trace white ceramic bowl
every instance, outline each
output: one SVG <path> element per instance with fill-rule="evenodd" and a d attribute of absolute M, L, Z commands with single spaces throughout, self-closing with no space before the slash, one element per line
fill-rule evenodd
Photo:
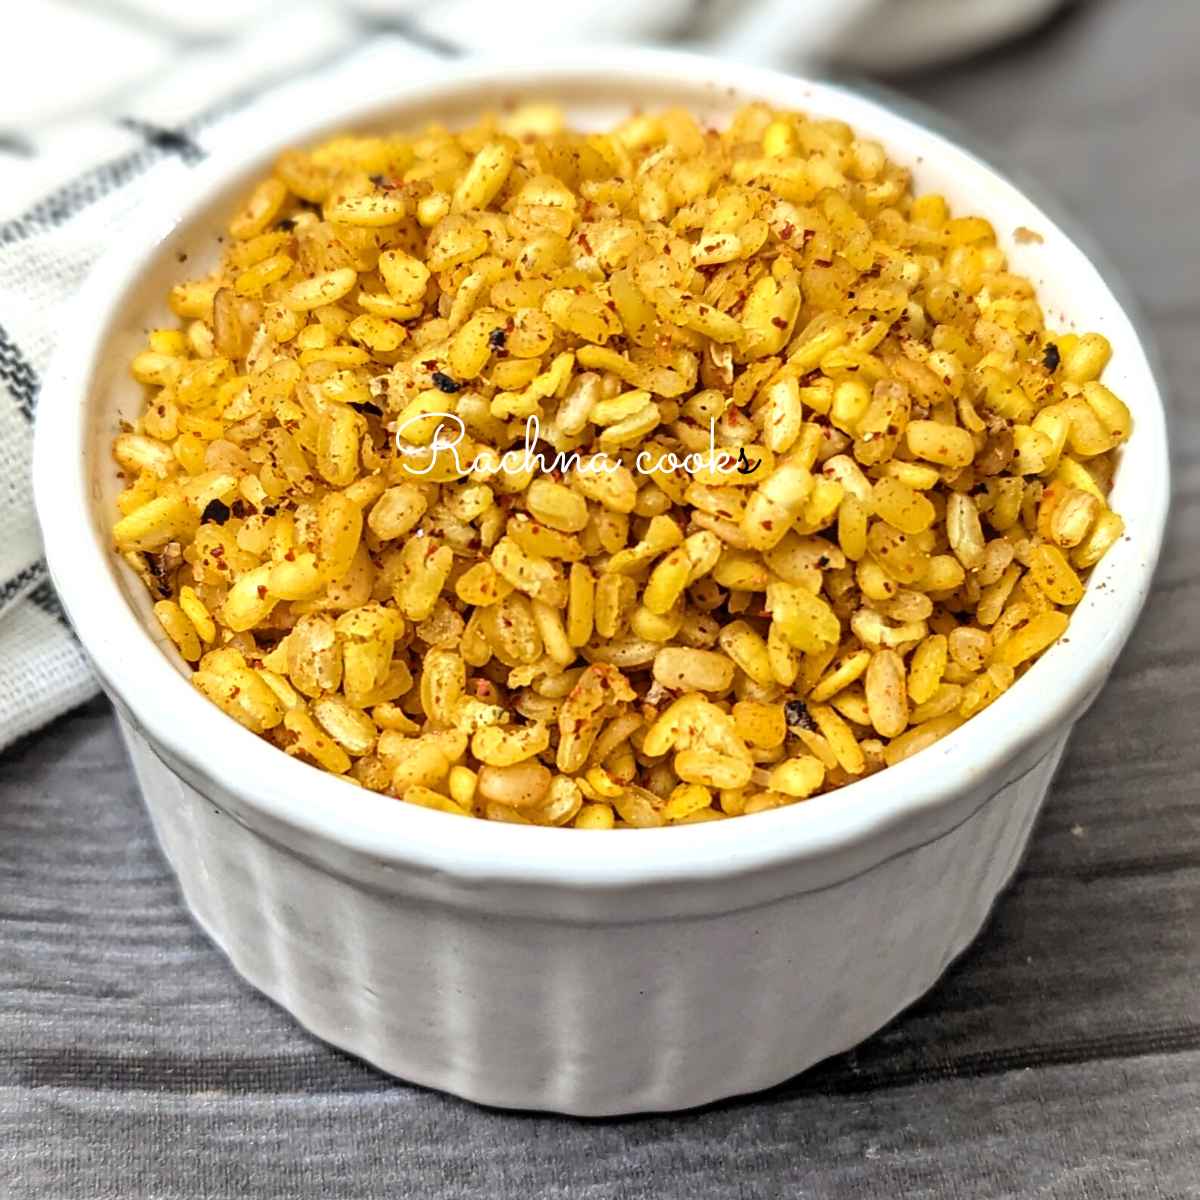
<path fill-rule="evenodd" d="M 771 1085 L 865 1038 L 926 990 L 975 935 L 1018 860 L 1072 725 L 1100 690 L 1147 594 L 1168 508 L 1167 453 L 1161 398 L 1136 331 L 1091 262 L 1043 212 L 978 158 L 875 103 L 827 85 L 679 54 L 626 51 L 541 62 L 446 65 L 435 82 L 394 83 L 316 105 L 320 115 L 265 132 L 262 119 L 245 122 L 242 153 L 200 167 L 106 255 L 65 321 L 65 339 L 40 397 L 34 487 L 51 571 L 69 615 L 120 713 L 153 822 L 194 914 L 242 974 L 317 1034 L 398 1076 L 490 1104 L 592 1115 L 676 1109 Z M 206 254 L 236 200 L 279 148 L 344 128 L 397 127 L 437 117 L 453 121 L 520 96 L 559 100 L 579 124 L 607 122 L 635 107 L 681 104 L 716 119 L 754 98 L 845 119 L 913 168 L 917 184 L 993 221 L 1016 269 L 1035 280 L 1053 326 L 1103 331 L 1116 350 L 1107 379 L 1134 409 L 1136 423 L 1113 493 L 1129 531 L 1100 564 L 1067 634 L 996 704 L 927 751 L 868 779 L 802 804 L 733 821 L 622 834 L 522 827 L 462 820 L 362 791 L 287 757 L 232 722 L 190 687 L 138 584 L 108 548 L 115 475 L 108 449 L 119 418 L 135 416 L 141 402 L 126 365 L 150 326 L 166 320 L 165 289 Z M 1014 241 L 1016 227 L 1036 230 L 1042 242 Z"/>

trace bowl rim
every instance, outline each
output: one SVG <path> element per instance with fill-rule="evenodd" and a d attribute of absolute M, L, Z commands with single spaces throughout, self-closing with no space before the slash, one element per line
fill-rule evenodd
<path fill-rule="evenodd" d="M 228 149 L 169 182 L 140 210 L 145 214 L 104 253 L 64 316 L 63 327 L 82 331 L 77 341 L 57 346 L 39 400 L 35 435 L 34 492 L 49 568 L 66 611 L 106 688 L 175 771 L 240 801 L 250 822 L 261 816 L 286 841 L 333 848 L 427 876 L 451 877 L 477 886 L 489 882 L 603 891 L 733 878 L 862 851 L 872 864 L 928 840 L 929 821 L 950 823 L 958 802 L 986 782 L 1001 786 L 1008 765 L 1078 717 L 1096 693 L 1129 635 L 1149 591 L 1170 501 L 1164 405 L 1141 335 L 1088 256 L 1049 214 L 976 154 L 877 100 L 837 85 L 678 51 L 619 49 L 491 61 L 485 58 L 440 62 L 400 84 L 365 85 L 350 102 L 330 102 L 305 120 L 279 125 L 281 105 L 267 103 L 230 123 Z M 439 102 L 460 106 L 467 91 L 501 87 L 545 93 L 552 86 L 610 88 L 624 81 L 632 87 L 711 88 L 739 100 L 761 98 L 789 107 L 834 108 L 854 127 L 884 140 L 896 133 L 953 162 L 1010 203 L 1019 198 L 1074 256 L 1140 358 L 1132 365 L 1144 389 L 1134 437 L 1147 468 L 1138 496 L 1142 530 L 1140 544 L 1121 556 L 1123 570 L 1105 572 L 1104 618 L 1089 638 L 1068 638 L 1052 647 L 1014 688 L 936 745 L 888 769 L 807 802 L 737 820 L 637 831 L 602 849 L 594 832 L 458 819 L 356 787 L 287 756 L 222 714 L 178 673 L 126 599 L 114 573 L 114 555 L 86 515 L 92 508 L 88 400 L 111 324 L 178 224 L 202 214 L 215 193 L 286 146 L 308 142 L 327 131 L 377 120 L 384 111 Z M 1086 613 L 1087 595 L 1071 625 Z"/>

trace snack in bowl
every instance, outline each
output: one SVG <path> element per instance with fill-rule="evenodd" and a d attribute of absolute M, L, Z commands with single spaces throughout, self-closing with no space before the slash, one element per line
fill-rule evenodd
<path fill-rule="evenodd" d="M 912 195 L 908 172 L 844 124 L 752 103 L 715 131 L 679 109 L 634 116 L 605 133 L 575 133 L 545 104 L 487 117 L 463 131 L 338 138 L 283 154 L 233 217 L 219 269 L 171 291 L 179 328 L 154 330 L 131 370 L 148 391 L 143 415 L 112 447 L 125 479 L 113 541 L 156 599 L 155 613 L 210 701 L 290 755 L 415 805 L 495 820 L 587 828 L 663 826 L 762 812 L 842 786 L 926 748 L 993 702 L 1062 634 L 1091 569 L 1124 530 L 1106 499 L 1130 411 L 1100 380 L 1111 352 L 1104 336 L 1051 333 L 1030 281 L 1010 272 L 988 220 L 951 213 L 940 195 Z"/>

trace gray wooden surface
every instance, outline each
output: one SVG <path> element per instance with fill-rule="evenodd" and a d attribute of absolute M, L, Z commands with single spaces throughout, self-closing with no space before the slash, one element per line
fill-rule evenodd
<path fill-rule="evenodd" d="M 150 833 L 106 704 L 97 701 L 0 758 L 0 1196 L 17 1198 L 134 1197 L 633 1197 L 1200 1197 L 1200 743 L 1195 722 L 1200 683 L 1200 435 L 1195 388 L 1200 368 L 1195 278 L 1200 189 L 1196 134 L 1200 100 L 1200 6 L 1192 0 L 1096 0 L 1039 34 L 985 59 L 899 83 L 900 89 L 957 119 L 1055 192 L 1101 244 L 1136 293 L 1160 346 L 1173 399 L 1176 506 L 1156 593 L 1111 683 L 1078 730 L 1023 869 L 982 937 L 929 996 L 864 1046 L 770 1093 L 682 1117 L 586 1122 L 496 1113 L 391 1081 L 302 1034 L 281 1011 L 243 985 L 190 922 Z"/>

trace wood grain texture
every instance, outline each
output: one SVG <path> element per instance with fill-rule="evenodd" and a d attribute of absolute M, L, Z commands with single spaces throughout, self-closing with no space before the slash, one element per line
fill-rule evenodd
<path fill-rule="evenodd" d="M 582 1198 L 925 1197 L 1183 1198 L 1200 1196 L 1200 641 L 1200 422 L 1193 382 L 1200 374 L 1195 277 L 1200 160 L 1195 153 L 1200 7 L 1191 0 L 1101 0 L 1080 6 L 1036 36 L 982 59 L 899 82 L 900 90 L 946 113 L 1059 196 L 1126 278 L 1160 347 L 1172 403 L 1176 504 L 1156 591 L 1109 685 L 1076 733 L 1023 868 L 982 936 L 934 991 L 866 1045 L 770 1092 L 683 1117 L 581 1122 L 492 1112 L 392 1081 L 303 1035 L 284 1013 L 243 985 L 190 921 L 152 837 L 106 705 L 98 700 L 0 758 L 0 1195 L 17 1198 L 499 1196 Z"/>

